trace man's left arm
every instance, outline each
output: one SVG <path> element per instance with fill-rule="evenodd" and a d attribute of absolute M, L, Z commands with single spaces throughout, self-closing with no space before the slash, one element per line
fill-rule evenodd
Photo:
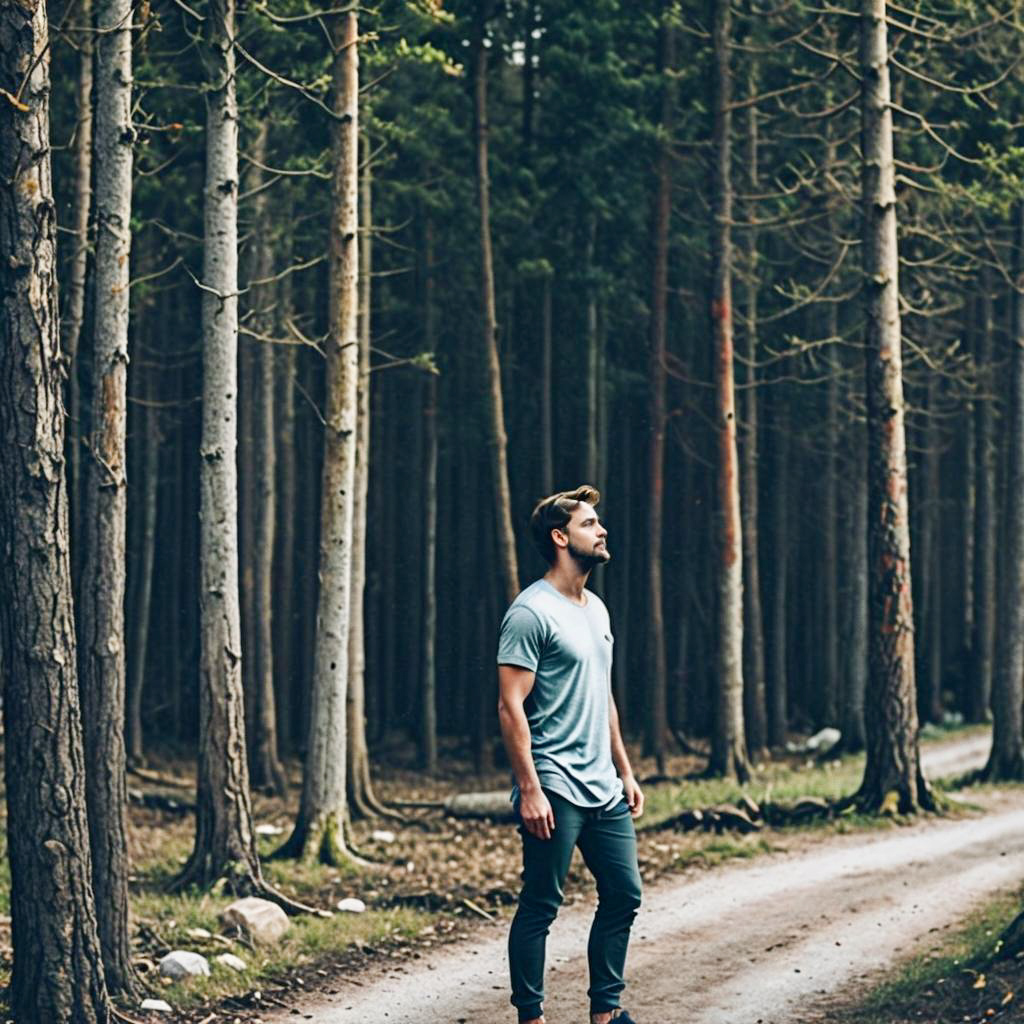
<path fill-rule="evenodd" d="M 614 764 L 622 781 L 625 799 L 629 805 L 632 817 L 637 818 L 642 815 L 644 806 L 644 796 L 634 776 L 624 742 L 621 733 L 616 703 L 613 696 L 609 692 L 609 710 L 611 753 Z"/>

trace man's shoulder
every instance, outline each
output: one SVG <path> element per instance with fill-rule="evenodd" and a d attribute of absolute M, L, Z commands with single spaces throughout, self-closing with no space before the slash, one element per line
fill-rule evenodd
<path fill-rule="evenodd" d="M 542 579 L 538 579 L 520 592 L 509 607 L 506 617 L 518 614 L 529 613 L 539 619 L 547 618 L 557 607 L 556 597 L 549 585 Z"/>

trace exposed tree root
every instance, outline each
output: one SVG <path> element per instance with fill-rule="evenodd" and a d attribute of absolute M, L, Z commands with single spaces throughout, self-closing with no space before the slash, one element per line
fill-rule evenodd
<path fill-rule="evenodd" d="M 321 917 L 331 917 L 330 912 L 303 903 L 285 895 L 264 879 L 258 860 L 241 858 L 228 863 L 220 870 L 214 870 L 211 857 L 193 855 L 181 872 L 168 886 L 169 891 L 177 892 L 191 886 L 195 886 L 217 892 L 227 890 L 238 898 L 256 896 L 275 903 L 290 915 L 308 914 Z"/>
<path fill-rule="evenodd" d="M 320 863 L 339 868 L 366 869 L 371 867 L 370 863 L 355 854 L 346 846 L 343 827 L 335 813 L 320 816 L 311 822 L 305 820 L 301 814 L 289 839 L 270 855 L 269 859 L 276 860 L 290 859 L 305 864 Z"/>

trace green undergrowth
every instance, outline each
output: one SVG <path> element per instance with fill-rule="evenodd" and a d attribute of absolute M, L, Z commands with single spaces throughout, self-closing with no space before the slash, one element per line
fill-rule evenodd
<path fill-rule="evenodd" d="M 741 784 L 733 780 L 717 778 L 695 778 L 669 783 L 661 783 L 645 788 L 646 808 L 640 827 L 653 830 L 684 809 L 710 807 L 725 803 L 734 803 L 745 794 L 759 804 L 769 801 L 783 803 L 793 802 L 806 797 L 817 797 L 832 802 L 856 790 L 861 780 L 864 762 L 862 754 L 849 757 L 818 763 L 812 761 L 790 762 L 769 762 L 758 768 L 747 783 Z"/>
<path fill-rule="evenodd" d="M 676 858 L 675 867 L 682 869 L 695 865 L 711 867 L 726 861 L 741 859 L 751 859 L 767 853 L 776 852 L 779 848 L 763 837 L 755 835 L 745 836 L 725 836 L 713 838 L 693 849 L 685 851 Z"/>
<path fill-rule="evenodd" d="M 429 914 L 407 907 L 368 910 L 363 914 L 336 913 L 328 919 L 308 915 L 292 917 L 290 930 L 273 946 L 252 946 L 243 941 L 219 935 L 219 915 L 232 899 L 195 891 L 172 895 L 165 893 L 141 894 L 132 904 L 137 921 L 145 927 L 149 941 L 167 949 L 185 949 L 201 953 L 210 959 L 211 976 L 163 984 L 158 978 L 148 984 L 154 993 L 185 1009 L 281 983 L 282 979 L 306 968 L 315 969 L 317 964 L 354 946 L 361 949 L 387 947 L 415 937 L 430 921 Z M 240 957 L 247 965 L 244 973 L 219 964 L 215 958 L 226 951 Z M 209 938 L 203 937 L 199 929 L 212 933 Z M 315 974 L 307 980 L 315 985 Z"/>
<path fill-rule="evenodd" d="M 1017 979 L 1024 975 L 1024 963 L 998 963 L 999 936 L 1020 911 L 1022 892 L 1007 892 L 965 916 L 960 928 L 943 936 L 928 949 L 902 964 L 895 972 L 875 987 L 854 1007 L 841 1011 L 837 1019 L 844 1024 L 897 1024 L 906 1020 L 947 1021 L 970 1021 L 994 1018 L 1013 1003 L 1013 1011 L 1020 1012 L 1021 995 L 1016 991 Z"/>
<path fill-rule="evenodd" d="M 638 826 L 642 830 L 657 829 L 674 816 L 687 809 L 712 807 L 721 804 L 734 804 L 745 795 L 760 805 L 766 802 L 786 804 L 810 797 L 835 802 L 855 792 L 861 783 L 864 770 L 864 753 L 819 760 L 812 755 L 790 755 L 784 759 L 758 764 L 746 784 L 729 779 L 697 777 L 645 786 L 646 811 Z M 830 821 L 820 819 L 800 828 L 830 824 L 845 829 L 874 827 L 892 820 L 848 811 L 841 819 Z M 932 728 L 922 740 L 922 746 L 949 741 L 953 736 L 962 737 L 991 728 L 983 725 L 943 729 Z M 973 809 L 961 799 L 953 805 L 942 796 L 956 789 L 964 780 L 933 780 L 944 814 Z"/>

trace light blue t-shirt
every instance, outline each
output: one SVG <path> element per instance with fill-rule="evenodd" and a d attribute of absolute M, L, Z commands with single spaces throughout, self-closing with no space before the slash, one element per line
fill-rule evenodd
<path fill-rule="evenodd" d="M 516 666 L 535 672 L 535 684 L 524 705 L 531 733 L 531 754 L 542 785 L 581 807 L 609 807 L 622 798 L 623 790 L 611 757 L 609 713 L 613 640 L 607 608 L 598 596 L 585 589 L 586 604 L 581 606 L 568 599 L 543 578 L 524 589 L 510 606 L 501 624 L 497 663 Z"/>

